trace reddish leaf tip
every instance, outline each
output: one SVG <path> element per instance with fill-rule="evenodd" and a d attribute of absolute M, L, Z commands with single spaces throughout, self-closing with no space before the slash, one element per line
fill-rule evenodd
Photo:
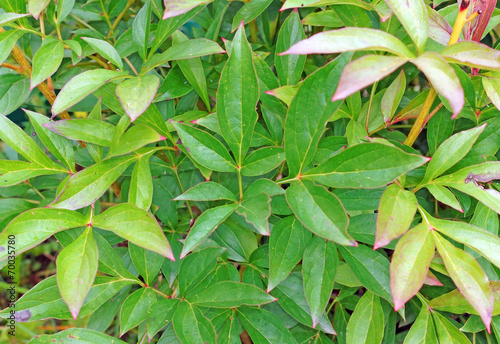
<path fill-rule="evenodd" d="M 332 102 L 343 99 L 343 96 L 342 98 L 339 94 L 338 96 L 338 92 L 335 92 L 335 93 L 332 98 Z"/>
<path fill-rule="evenodd" d="M 193 124 L 198 124 L 197 121 L 198 120 L 193 120 L 189 122 Z"/>

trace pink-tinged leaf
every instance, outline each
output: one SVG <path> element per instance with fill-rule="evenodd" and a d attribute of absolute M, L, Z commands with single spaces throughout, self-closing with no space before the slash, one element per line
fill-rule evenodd
<path fill-rule="evenodd" d="M 31 15 L 37 20 L 39 19 L 40 14 L 47 6 L 50 2 L 50 0 L 29 0 L 28 3 L 28 10 Z"/>
<path fill-rule="evenodd" d="M 428 8 L 429 20 L 429 37 L 435 41 L 445 46 L 448 44 L 453 29 L 443 16 L 438 12 L 433 9 Z"/>
<path fill-rule="evenodd" d="M 455 117 L 462 109 L 464 105 L 464 92 L 459 80 L 453 68 L 437 53 L 428 51 L 424 53 L 417 58 L 411 60 L 427 77 L 439 94 L 440 94 L 449 102 Z"/>
<path fill-rule="evenodd" d="M 366 28 L 345 28 L 337 30 L 321 32 L 309 38 L 299 42 L 294 45 L 282 54 L 296 54 L 300 55 L 309 54 L 328 54 L 339 53 L 348 51 L 363 50 L 378 50 L 392 53 L 404 58 L 410 58 L 415 56 L 409 51 L 405 44 L 394 36 L 385 32 L 378 30 Z"/>
<path fill-rule="evenodd" d="M 484 229 L 464 222 L 443 220 L 430 217 L 427 218 L 432 227 L 436 228 L 436 230 L 456 241 L 466 245 L 478 252 L 489 260 L 493 264 L 500 268 L 500 258 L 499 254 L 500 250 L 500 238 L 496 235 Z"/>
<path fill-rule="evenodd" d="M 430 263 L 434 255 L 434 244 L 430 229 L 427 224 L 422 223 L 411 230 L 400 239 L 396 247 L 392 260 L 390 269 L 391 277 L 391 293 L 393 298 L 396 311 L 403 307 L 405 303 L 415 295 L 421 288 L 427 276 Z"/>
<path fill-rule="evenodd" d="M 345 98 L 350 95 L 370 85 L 376 81 L 380 80 L 393 72 L 398 68 L 407 62 L 407 59 L 402 59 L 395 56 L 371 55 L 366 55 L 348 64 L 344 69 L 342 74 L 336 91 L 332 99 L 334 101 Z"/>
<path fill-rule="evenodd" d="M 428 38 L 428 33 L 429 29 L 428 20 L 427 8 L 423 0 L 407 0 L 403 1 L 399 0 L 384 0 L 397 17 L 414 43 L 419 52 L 423 52 Z"/>
<path fill-rule="evenodd" d="M 132 122 L 148 108 L 155 96 L 160 84 L 160 81 L 158 77 L 154 75 L 148 74 L 128 79 L 120 83 L 116 88 L 116 94 L 125 111 L 131 119 Z"/>
<path fill-rule="evenodd" d="M 500 79 L 483 77 L 482 79 L 481 77 L 483 87 L 488 97 L 496 108 L 500 110 Z"/>
<path fill-rule="evenodd" d="M 424 280 L 424 284 L 432 286 L 443 286 L 443 285 L 435 275 L 429 270 Z"/>
<path fill-rule="evenodd" d="M 444 49 L 440 54 L 449 62 L 466 65 L 475 68 L 479 68 L 493 70 L 500 70 L 500 51 L 491 48 L 484 44 L 470 41 L 465 41 L 451 45 Z"/>
<path fill-rule="evenodd" d="M 394 239 L 406 232 L 409 228 L 416 212 L 417 208 L 417 199 L 413 193 L 402 188 L 396 184 L 391 184 L 384 192 L 381 198 L 378 212 L 376 228 L 376 239 L 374 245 L 375 250 L 388 244 Z"/>
<path fill-rule="evenodd" d="M 477 261 L 469 254 L 454 246 L 435 231 L 432 231 L 434 238 L 435 244 L 448 272 L 458 289 L 477 312 L 486 326 L 489 333 L 494 303 L 494 296 L 490 289 L 488 278 Z"/>
<path fill-rule="evenodd" d="M 183 14 L 196 7 L 200 5 L 208 4 L 214 0 L 164 0 L 165 10 L 163 17 L 164 20 L 168 18 L 174 17 Z"/>

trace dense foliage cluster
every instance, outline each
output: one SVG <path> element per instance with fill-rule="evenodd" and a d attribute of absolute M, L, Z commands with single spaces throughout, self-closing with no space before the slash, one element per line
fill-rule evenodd
<path fill-rule="evenodd" d="M 495 180 L 500 179 L 500 51 L 495 48 L 500 14 L 492 0 L 433 1 L 415 0 L 212 0 L 0 0 L 0 240 L 1 288 L 8 291 L 0 315 L 6 321 L 0 339 L 12 343 L 198 343 L 341 343 L 500 343 L 500 194 Z"/>

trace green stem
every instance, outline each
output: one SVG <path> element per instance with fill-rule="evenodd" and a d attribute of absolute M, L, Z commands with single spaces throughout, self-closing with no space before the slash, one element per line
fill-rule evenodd
<path fill-rule="evenodd" d="M 182 193 L 186 192 L 183 186 L 182 183 L 178 174 L 177 167 L 172 166 L 172 170 L 173 169 L 177 180 Z M 190 204 L 189 201 L 186 201 L 186 205 L 188 209 L 190 215 L 192 219 L 194 219 L 194 215 Z"/>
<path fill-rule="evenodd" d="M 238 169 L 238 176 L 239 192 L 239 197 L 240 203 L 243 197 L 243 187 L 242 180 L 241 169 Z"/>
<path fill-rule="evenodd" d="M 366 118 L 365 128 L 368 133 L 369 127 L 369 122 L 371 109 L 374 96 L 378 85 L 378 81 L 377 81 L 373 84 L 371 92 L 370 97 Z"/>

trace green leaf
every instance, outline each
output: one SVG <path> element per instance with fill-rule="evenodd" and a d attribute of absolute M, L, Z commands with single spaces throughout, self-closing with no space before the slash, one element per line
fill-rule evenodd
<path fill-rule="evenodd" d="M 339 344 L 346 344 L 346 331 L 350 315 L 346 312 L 345 308 L 339 303 L 337 303 L 335 308 L 333 321 L 337 334 L 337 340 Z"/>
<path fill-rule="evenodd" d="M 308 245 L 311 237 L 307 229 L 302 226 L 298 220 L 292 216 L 281 220 L 274 225 L 269 241 L 269 278 L 267 291 L 270 291 L 285 279 L 302 258 L 304 251 Z"/>
<path fill-rule="evenodd" d="M 237 166 L 241 166 L 248 150 L 251 142 L 254 127 L 257 121 L 256 105 L 259 98 L 259 90 L 256 72 L 253 63 L 251 46 L 246 39 L 244 27 L 243 26 L 238 29 L 232 42 L 230 55 L 222 72 L 217 97 L 217 116 L 222 135 L 229 146 L 235 158 Z"/>
<path fill-rule="evenodd" d="M 466 65 L 475 68 L 494 70 L 500 70 L 500 52 L 485 45 L 478 42 L 468 41 L 462 41 L 445 48 L 440 54 L 449 62 Z"/>
<path fill-rule="evenodd" d="M 158 133 L 156 130 L 147 125 L 141 124 L 136 124 L 129 129 L 121 136 L 117 142 L 113 142 L 108 153 L 108 157 L 114 156 L 121 155 L 133 152 L 142 147 L 149 144 L 156 142 L 165 140 L 166 138 Z"/>
<path fill-rule="evenodd" d="M 433 310 L 432 314 L 438 339 L 440 344 L 470 344 L 470 342 L 463 332 L 462 332 L 443 316 L 439 313 Z"/>
<path fill-rule="evenodd" d="M 186 200 L 199 201 L 224 200 L 237 201 L 236 196 L 228 189 L 220 184 L 214 182 L 206 181 L 208 182 L 203 182 L 196 185 L 174 199 L 175 200 Z"/>
<path fill-rule="evenodd" d="M 23 35 L 25 32 L 21 30 L 12 29 L 14 30 L 9 30 L 0 33 L 0 64 L 4 62 L 10 54 L 16 43 Z"/>
<path fill-rule="evenodd" d="M 483 77 L 482 79 L 481 77 L 483 87 L 488 97 L 496 108 L 500 108 L 500 94 L 498 93 L 500 90 L 500 80 L 495 78 L 491 78 Z"/>
<path fill-rule="evenodd" d="M 344 208 L 336 196 L 330 192 L 323 186 L 319 186 L 309 181 L 303 181 L 294 183 L 289 186 L 286 191 L 286 197 L 288 204 L 302 224 L 313 233 L 323 238 L 333 241 L 342 245 L 355 246 L 357 245 L 356 241 L 347 234 L 347 229 L 349 221 Z"/>
<path fill-rule="evenodd" d="M 311 315 L 314 328 L 318 323 L 323 313 L 324 313 L 332 292 L 338 263 L 338 256 L 336 246 L 333 242 L 329 242 L 315 235 L 304 251 L 302 263 L 302 272 L 304 284 L 304 293 L 311 310 Z"/>
<path fill-rule="evenodd" d="M 173 17 L 181 15 L 198 6 L 210 3 L 213 0 L 184 0 L 180 1 L 176 0 L 164 0 L 165 10 L 164 14 L 162 19 L 164 20 Z"/>
<path fill-rule="evenodd" d="M 216 343 L 216 334 L 212 324 L 203 314 L 200 309 L 186 302 L 180 302 L 173 317 L 172 321 L 175 332 L 181 343 Z"/>
<path fill-rule="evenodd" d="M 154 291 L 150 288 L 140 288 L 126 298 L 120 310 L 120 337 L 129 330 L 137 326 L 144 321 L 150 308 L 157 300 Z"/>
<path fill-rule="evenodd" d="M 450 104 L 453 114 L 453 118 L 460 113 L 464 105 L 464 92 L 459 80 L 454 69 L 445 60 L 442 56 L 434 52 L 428 51 L 410 61 L 414 64 L 423 72 L 437 92 L 443 96 Z"/>
<path fill-rule="evenodd" d="M 75 320 L 76 319 L 83 303 L 94 281 L 97 272 L 98 264 L 98 248 L 94 238 L 92 228 L 88 225 L 84 232 L 74 241 L 63 249 L 59 254 L 56 261 L 57 271 L 57 281 L 62 298 L 66 303 Z"/>
<path fill-rule="evenodd" d="M 391 184 L 384 192 L 380 200 L 380 205 L 378 209 L 376 238 L 374 246 L 374 250 L 387 245 L 393 240 L 406 232 L 410 227 L 417 209 L 417 199 L 413 193 L 402 188 L 396 184 Z"/>
<path fill-rule="evenodd" d="M 213 171 L 226 172 L 236 172 L 237 170 L 234 161 L 224 146 L 215 138 L 206 132 L 192 127 L 188 125 L 174 122 L 173 124 L 179 135 L 182 141 L 194 159 L 201 165 Z"/>
<path fill-rule="evenodd" d="M 16 321 L 21 322 L 36 321 L 50 318 L 63 319 L 73 319 L 73 318 L 67 306 L 61 297 L 58 287 L 55 275 L 45 279 L 27 292 L 15 303 L 16 313 Z M 79 317 L 82 318 L 92 313 L 96 310 L 104 303 L 125 287 L 138 282 L 133 280 L 110 277 L 96 277 L 94 284 L 89 292 L 79 313 Z M 7 308 L 0 313 L 1 318 L 9 318 L 11 309 Z"/>
<path fill-rule="evenodd" d="M 284 149 L 281 147 L 273 147 L 271 146 L 258 149 L 249 154 L 244 160 L 241 172 L 243 176 L 257 176 L 265 174 L 271 171 L 281 165 L 285 159 Z"/>
<path fill-rule="evenodd" d="M 243 306 L 237 309 L 238 317 L 241 321 L 245 329 L 254 343 L 259 343 L 280 344 L 284 343 L 291 344 L 296 344 L 297 342 L 291 334 L 283 322 L 274 314 L 263 309 Z"/>
<path fill-rule="evenodd" d="M 189 59 L 178 60 L 177 62 L 183 74 L 188 81 L 193 87 L 205 104 L 208 110 L 211 109 L 206 80 L 204 69 L 200 58 L 193 58 Z M 187 41 L 189 39 L 180 31 L 176 31 L 173 35 L 174 44 Z"/>
<path fill-rule="evenodd" d="M 146 321 L 146 325 L 148 336 L 148 338 L 152 338 L 168 323 L 172 320 L 175 311 L 179 303 L 179 299 L 161 299 L 150 307 Z"/>
<path fill-rule="evenodd" d="M 367 291 L 358 302 L 351 317 L 347 326 L 346 342 L 347 344 L 368 343 L 381 344 L 384 334 L 383 330 L 384 324 L 384 315 L 380 300 L 376 295 L 368 291 Z"/>
<path fill-rule="evenodd" d="M 293 45 L 306 38 L 304 30 L 298 11 L 293 11 L 288 16 L 281 26 L 278 36 L 276 47 L 275 66 L 281 85 L 294 85 L 298 83 L 302 74 L 306 60 L 306 56 L 294 55 L 281 55 L 277 54 L 288 50 Z M 233 27 L 235 22 L 233 21 Z"/>
<path fill-rule="evenodd" d="M 394 300 L 395 310 L 397 311 L 420 290 L 427 275 L 430 263 L 434 256 L 435 249 L 431 230 L 424 222 L 412 229 L 399 240 L 393 256 L 390 269 L 391 281 L 391 293 Z"/>
<path fill-rule="evenodd" d="M 18 109 L 22 105 L 26 102 L 31 93 L 29 85 L 29 79 L 23 75 L 11 74 L 4 74 L 0 76 L 0 114 L 6 116 Z"/>
<path fill-rule="evenodd" d="M 427 11 L 426 5 L 423 0 L 411 0 L 404 3 L 397 0 L 386 0 L 387 4 L 397 17 L 416 46 L 420 53 L 424 52 L 429 32 L 429 17 Z M 414 23 L 420 23 L 417 25 Z"/>
<path fill-rule="evenodd" d="M 394 146 L 378 143 L 361 143 L 345 150 L 335 155 L 315 168 L 305 173 L 303 177 L 323 184 L 330 187 L 339 188 L 376 188 L 390 183 L 403 174 L 420 166 L 427 162 L 428 158 L 414 154 L 409 154 Z"/>
<path fill-rule="evenodd" d="M 427 306 L 424 303 L 417 318 L 411 327 L 405 339 L 403 344 L 438 344 L 437 334 L 436 333 L 434 323 L 429 310 Z"/>
<path fill-rule="evenodd" d="M 116 88 L 116 95 L 120 101 L 125 111 L 130 118 L 132 122 L 143 113 L 144 113 L 153 100 L 160 85 L 160 81 L 158 77 L 154 75 L 148 74 L 147 75 L 139 76 L 128 79 L 120 83 Z"/>
<path fill-rule="evenodd" d="M 63 190 L 57 197 L 51 205 L 51 207 L 75 210 L 90 205 L 98 200 L 125 170 L 132 163 L 137 160 L 137 156 L 126 156 L 107 159 L 83 170 L 71 176 Z"/>
<path fill-rule="evenodd" d="M 364 245 L 360 245 L 359 247 L 337 246 L 342 256 L 352 270 L 357 279 L 369 290 L 375 294 L 391 302 L 392 302 L 392 297 L 390 293 L 390 264 L 386 257 L 377 251 L 371 249 Z"/>
<path fill-rule="evenodd" d="M 138 207 L 147 211 L 150 207 L 152 203 L 153 193 L 153 183 L 149 161 L 151 155 L 145 155 L 140 158 L 137 161 L 132 172 L 132 175 L 130 185 L 128 201 Z"/>
<path fill-rule="evenodd" d="M 494 303 L 494 298 L 488 284 L 488 278 L 474 258 L 462 250 L 455 247 L 441 236 L 434 231 L 431 232 L 434 234 L 434 240 L 439 253 L 443 260 L 447 270 L 456 286 L 478 313 L 489 331 Z"/>
<path fill-rule="evenodd" d="M 144 279 L 147 285 L 153 285 L 154 282 L 163 264 L 165 258 L 163 256 L 149 250 L 133 244 L 129 244 L 129 251 L 130 257 L 135 267 L 139 273 Z"/>
<path fill-rule="evenodd" d="M 118 79 L 126 77 L 128 73 L 102 69 L 97 69 L 95 70 L 90 70 L 77 75 L 68 82 L 58 94 L 52 106 L 52 113 L 53 117 L 74 105 L 106 83 L 112 80 Z"/>
<path fill-rule="evenodd" d="M 194 289 L 204 278 L 208 276 L 211 271 L 216 267 L 217 259 L 225 249 L 218 247 L 207 247 L 191 254 L 182 259 L 182 262 L 180 268 L 178 282 L 178 293 L 182 298 L 190 291 Z"/>
<path fill-rule="evenodd" d="M 125 344 L 125 342 L 121 340 L 93 330 L 82 328 L 72 328 L 50 335 L 43 335 L 37 336 L 32 339 L 27 343 L 32 344 L 48 344 L 58 342 L 70 341 L 75 344 L 92 344 L 96 343 L 105 344 Z"/>
<path fill-rule="evenodd" d="M 130 204 L 124 203 L 112 207 L 100 214 L 94 217 L 93 222 L 94 226 L 102 229 L 112 231 L 117 235 L 137 245 L 162 255 L 172 260 L 174 260 L 170 246 L 161 228 L 153 217 L 147 212 Z"/>
<path fill-rule="evenodd" d="M 294 45 L 282 54 L 331 54 L 349 51 L 364 50 L 377 50 L 389 52 L 404 58 L 410 58 L 414 56 L 404 44 L 394 36 L 383 31 L 367 28 L 344 28 L 342 29 L 322 32 L 317 34 Z"/>
<path fill-rule="evenodd" d="M 427 184 L 425 186 L 436 200 L 453 208 L 463 213 L 464 212 L 459 202 L 454 194 L 450 190 L 443 186 L 435 184 Z"/>
<path fill-rule="evenodd" d="M 46 175 L 56 174 L 68 171 L 61 171 L 60 168 L 47 168 L 43 166 L 37 164 L 25 162 L 24 161 L 0 160 L 0 181 L 2 186 L 5 187 L 15 185 L 26 180 L 37 176 Z"/>
<path fill-rule="evenodd" d="M 267 236 L 269 235 L 270 231 L 268 219 L 271 214 L 271 197 L 265 193 L 261 193 L 248 197 L 248 196 L 243 199 L 241 203 L 236 210 L 237 213 L 245 217 L 246 222 L 252 224 L 255 229 L 259 234 Z"/>
<path fill-rule="evenodd" d="M 215 54 L 220 54 L 225 52 L 217 43 L 203 38 L 198 38 L 185 41 L 174 45 L 161 54 L 154 55 L 144 64 L 140 74 L 143 75 L 154 68 L 164 64 L 171 60 L 179 60 L 192 58 Z"/>
<path fill-rule="evenodd" d="M 62 61 L 64 52 L 64 47 L 62 42 L 58 40 L 53 40 L 48 43 L 41 46 L 35 54 L 33 58 L 33 70 L 30 83 L 31 85 L 30 89 L 34 88 L 56 72 L 58 69 Z"/>
<path fill-rule="evenodd" d="M 345 67 L 334 95 L 333 96 L 332 101 L 343 99 L 351 95 L 384 78 L 406 63 L 409 59 L 402 59 L 396 56 L 372 55 L 366 55 L 350 63 Z"/>
<path fill-rule="evenodd" d="M 93 233 L 96 242 L 98 247 L 99 255 L 99 265 L 98 270 L 112 276 L 121 277 L 125 279 L 135 280 L 137 278 L 131 274 L 125 266 L 119 255 L 106 239 L 102 237 L 99 233 Z"/>
<path fill-rule="evenodd" d="M 231 281 L 222 281 L 212 285 L 200 292 L 193 293 L 189 293 L 185 296 L 187 301 L 197 306 L 203 307 L 226 308 L 230 308 L 239 307 L 243 305 L 252 306 L 257 306 L 275 301 L 276 299 L 271 296 L 258 287 L 248 284 Z"/>
<path fill-rule="evenodd" d="M 297 272 L 294 272 L 272 291 L 272 294 L 278 298 L 278 302 L 283 309 L 295 319 L 301 323 L 309 327 L 314 326 L 311 313 L 311 309 L 305 296 L 302 278 L 301 274 Z M 320 330 L 330 334 L 336 334 L 331 324 L 326 315 L 324 315 L 319 317 L 318 321 Z"/>
<path fill-rule="evenodd" d="M 123 63 L 121 59 L 120 55 L 113 46 L 109 43 L 103 40 L 99 39 L 86 37 L 81 38 L 86 42 L 100 55 L 116 66 L 121 70 L 123 70 Z"/>
<path fill-rule="evenodd" d="M 298 176 L 311 162 L 315 154 L 318 143 L 323 134 L 327 121 L 340 105 L 340 102 L 331 103 L 331 98 L 340 77 L 341 71 L 350 59 L 350 54 L 345 54 L 338 57 L 333 61 L 321 68 L 304 80 L 292 101 L 286 118 L 285 127 L 285 135 L 284 142 L 290 177 Z"/>
<path fill-rule="evenodd" d="M 381 105 L 381 109 L 384 119 L 384 123 L 389 123 L 396 112 L 405 92 L 406 86 L 406 77 L 403 69 L 387 89 L 382 98 Z"/>
<path fill-rule="evenodd" d="M 59 0 L 56 4 L 57 19 L 56 21 L 58 25 L 63 22 L 64 19 L 69 15 L 75 4 L 75 0 Z"/>
<path fill-rule="evenodd" d="M 103 121 L 87 118 L 82 118 L 78 119 L 72 119 L 53 121 L 42 125 L 50 130 L 71 140 L 78 140 L 88 142 L 102 146 L 110 146 L 112 142 L 112 139 L 115 133 L 115 126 Z"/>
<path fill-rule="evenodd" d="M 0 115 L 0 139 L 29 161 L 50 169 L 57 170 L 61 172 L 68 172 L 63 168 L 50 160 L 47 156 L 29 136 L 17 125 L 8 118 L 6 116 Z"/>
<path fill-rule="evenodd" d="M 3 243 L 0 247 L 0 261 L 7 259 L 10 251 L 9 247 L 9 236 L 15 236 L 15 253 L 19 254 L 28 250 L 36 246 L 58 232 L 71 228 L 85 226 L 87 221 L 84 216 L 77 212 L 69 210 L 60 209 L 38 208 L 25 211 L 11 221 L 0 234 L 0 243 Z"/>
<path fill-rule="evenodd" d="M 225 221 L 235 210 L 237 206 L 236 204 L 230 204 L 208 209 L 203 214 L 198 217 L 185 240 L 183 248 L 180 257 L 181 259 L 200 244 L 216 229 L 218 225 Z"/>
<path fill-rule="evenodd" d="M 41 114 L 27 110 L 25 110 L 26 114 L 29 116 L 31 123 L 36 131 L 36 133 L 45 146 L 54 156 L 73 172 L 75 171 L 75 164 L 73 147 L 70 141 L 54 133 L 44 126 L 50 122 L 47 117 Z"/>
<path fill-rule="evenodd" d="M 468 153 L 486 126 L 486 123 L 484 125 L 468 130 L 457 133 L 446 140 L 442 143 L 433 155 L 431 160 L 427 168 L 425 176 L 421 184 L 424 184 L 432 180 L 442 174 L 459 161 Z"/>
<path fill-rule="evenodd" d="M 147 52 L 148 48 L 150 32 L 151 12 L 151 5 L 153 1 L 149 1 L 140 9 L 135 18 L 132 25 L 132 34 L 134 43 L 137 49 L 139 55 L 144 62 L 147 57 Z"/>

